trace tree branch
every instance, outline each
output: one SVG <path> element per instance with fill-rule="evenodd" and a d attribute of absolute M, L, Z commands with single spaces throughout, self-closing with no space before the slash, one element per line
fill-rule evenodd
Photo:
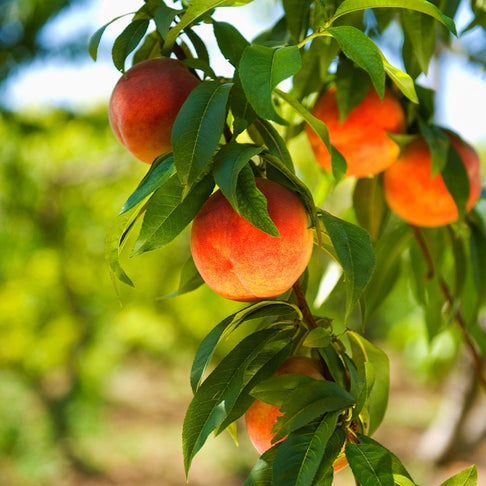
<path fill-rule="evenodd" d="M 438 278 L 440 289 L 446 301 L 453 310 L 455 303 L 454 297 L 445 281 L 440 274 L 436 275 L 436 271 L 433 262 L 432 257 L 421 232 L 419 228 L 415 226 L 411 226 L 415 238 L 428 267 L 428 272 L 426 278 L 429 280 L 436 276 Z M 467 327 L 463 316 L 459 308 L 454 313 L 454 319 L 462 331 L 466 345 L 472 358 L 479 382 L 486 392 L 486 377 L 484 373 L 484 359 L 478 351 L 467 330 Z"/>

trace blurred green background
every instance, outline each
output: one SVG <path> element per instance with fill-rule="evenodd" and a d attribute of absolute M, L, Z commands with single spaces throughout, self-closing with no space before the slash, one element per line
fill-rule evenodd
<path fill-rule="evenodd" d="M 190 400 L 189 369 L 199 341 L 216 323 L 242 306 L 219 297 L 205 286 L 185 296 L 165 298 L 177 288 L 180 270 L 190 253 L 187 230 L 165 249 L 132 259 L 123 254 L 123 264 L 136 286 L 114 285 L 104 258 L 104 236 L 127 198 L 148 168 L 134 159 L 115 139 L 108 124 L 106 102 L 99 107 L 77 110 L 41 105 L 14 110 L 6 102 L 0 109 L 0 486 L 28 486 L 185 485 L 180 438 L 184 413 Z M 486 445 L 483 437 L 438 467 L 421 457 L 417 445 L 447 396 L 450 377 L 460 366 L 459 335 L 453 328 L 440 335 L 429 349 L 421 319 L 404 281 L 400 282 L 368 327 L 392 358 L 392 398 L 387 418 L 379 433 L 380 439 L 402 458 L 416 478 L 430 485 L 477 460 L 486 485 Z M 39 40 L 52 18 L 83 0 L 5 0 L 0 5 L 0 89 L 28 63 L 49 61 L 86 62 L 87 31 L 59 47 L 50 47 Z M 241 485 L 257 455 L 242 432 L 238 448 L 227 433 L 210 442 L 195 459 L 189 485 Z M 298 151 L 302 177 L 317 191 L 322 173 L 316 168 L 303 168 L 309 149 L 301 139 Z M 350 198 L 350 185 L 344 183 L 328 202 L 341 212 Z M 326 309 L 330 314 L 342 312 L 342 301 Z M 349 472 L 340 473 L 337 484 L 349 484 Z"/>

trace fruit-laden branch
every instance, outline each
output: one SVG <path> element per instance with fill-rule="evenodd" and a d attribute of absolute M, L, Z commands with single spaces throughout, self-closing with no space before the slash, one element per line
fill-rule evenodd
<path fill-rule="evenodd" d="M 484 373 L 484 360 L 476 348 L 467 330 L 465 321 L 460 309 L 457 309 L 454 314 L 454 319 L 462 331 L 466 345 L 471 355 L 479 381 L 485 392 L 486 392 L 486 377 Z M 415 226 L 411 226 L 415 238 L 428 267 L 427 279 L 433 278 L 436 273 L 432 257 L 419 228 Z M 451 308 L 454 309 L 455 305 L 454 298 L 445 280 L 439 275 L 437 275 L 441 291 L 445 299 Z"/>

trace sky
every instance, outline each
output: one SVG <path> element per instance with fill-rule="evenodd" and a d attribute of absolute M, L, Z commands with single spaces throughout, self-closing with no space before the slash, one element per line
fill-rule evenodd
<path fill-rule="evenodd" d="M 5 89 L 4 97 L 11 109 L 28 109 L 48 106 L 61 106 L 77 109 L 88 109 L 100 103 L 106 103 L 120 74 L 112 64 L 110 50 L 115 38 L 129 22 L 130 16 L 115 22 L 107 28 L 101 41 L 97 63 L 88 57 L 74 65 L 60 64 L 54 61 L 36 63 L 12 78 Z M 457 131 L 469 142 L 486 141 L 486 129 L 483 119 L 486 112 L 486 75 L 477 67 L 467 64 L 458 56 L 452 56 L 442 63 L 440 69 L 432 66 L 429 77 L 419 80 L 424 84 L 438 87 L 437 112 L 437 123 Z M 43 39 L 46 44 L 54 42 L 59 44 L 86 30 L 93 32 L 116 16 L 137 10 L 143 4 L 142 0 L 91 0 L 86 3 L 66 9 L 63 14 L 53 19 L 43 32 Z M 271 8 L 276 5 L 274 0 L 257 0 L 243 7 L 217 9 L 216 19 L 236 23 L 245 36 L 250 39 L 274 22 Z M 207 40 L 213 66 L 219 75 L 231 74 L 230 68 L 217 49 L 210 26 L 202 26 L 197 32 Z M 469 14 L 466 10 L 459 18 L 458 24 L 467 25 Z M 470 33 L 472 42 L 474 33 Z"/>

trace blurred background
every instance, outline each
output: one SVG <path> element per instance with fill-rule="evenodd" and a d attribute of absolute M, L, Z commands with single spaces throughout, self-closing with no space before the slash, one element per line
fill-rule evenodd
<path fill-rule="evenodd" d="M 104 256 L 105 235 L 116 215 L 147 169 L 117 142 L 108 124 L 107 102 L 119 74 L 111 63 L 110 47 L 127 22 L 120 20 L 108 28 L 102 40 L 98 60 L 95 64 L 87 54 L 88 36 L 112 18 L 140 8 L 142 0 L 0 0 L 0 486 L 156 486 L 181 486 L 185 484 L 180 439 L 184 414 L 191 397 L 189 371 L 198 343 L 215 324 L 242 306 L 218 296 L 206 287 L 175 298 L 165 297 L 177 289 L 180 270 L 190 251 L 187 231 L 164 249 L 131 259 L 123 254 L 123 264 L 136 286 L 113 285 Z M 481 475 L 478 485 L 486 485 L 486 456 L 484 399 L 467 380 L 470 364 L 462 354 L 459 334 L 452 327 L 428 345 L 420 311 L 416 308 L 405 283 L 400 281 L 367 328 L 391 358 L 392 382 L 391 401 L 385 422 L 375 437 L 397 454 L 420 484 L 433 485 L 476 461 Z M 486 79 L 483 72 L 485 40 L 474 29 L 455 44 L 455 53 L 440 56 L 422 82 L 439 90 L 437 122 L 455 130 L 476 147 L 486 165 L 486 133 L 483 120 L 486 109 Z M 240 486 L 257 457 L 240 424 L 241 432 L 238 448 L 227 433 L 211 440 L 195 459 L 189 478 L 189 485 Z M 237 11 L 237 26 L 250 38 L 275 21 L 279 8 L 274 0 L 258 0 Z M 297 140 L 302 178 L 310 183 L 323 175 L 316 169 L 304 168 L 305 159 L 312 157 L 304 141 Z M 390 59 L 401 40 L 392 29 L 388 36 Z M 220 75 L 229 67 L 213 52 L 213 66 Z M 217 17 L 234 23 L 235 9 L 226 8 Z M 350 484 L 349 470 L 338 474 L 336 485 Z M 330 314 L 342 312 L 341 301 L 325 310 Z M 461 8 L 460 21 L 467 25 L 470 11 Z M 198 31 L 214 45 L 209 27 Z M 460 399 L 467 400 L 467 407 L 451 403 Z M 340 197 L 350 188 L 342 183 Z"/>

